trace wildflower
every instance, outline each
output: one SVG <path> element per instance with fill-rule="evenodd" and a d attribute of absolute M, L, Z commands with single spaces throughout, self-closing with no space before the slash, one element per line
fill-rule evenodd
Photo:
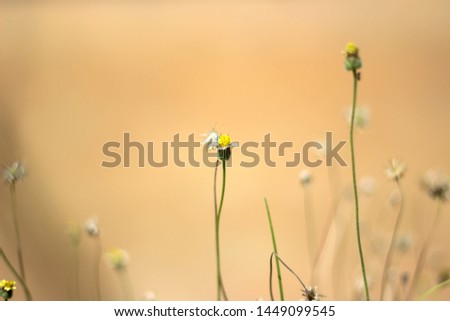
<path fill-rule="evenodd" d="M 304 186 L 308 185 L 311 181 L 312 180 L 312 176 L 309 170 L 305 169 L 304 169 L 300 172 L 299 177 L 300 181 L 303 186 Z"/>
<path fill-rule="evenodd" d="M 366 107 L 356 107 L 355 110 L 354 121 L 354 125 L 356 128 L 363 129 L 367 128 L 369 124 L 370 120 L 370 110 Z M 349 124 L 351 124 L 352 110 L 352 108 L 349 108 L 346 113 L 346 118 Z"/>
<path fill-rule="evenodd" d="M 0 296 L 6 301 L 10 299 L 13 295 L 13 292 L 16 288 L 16 282 L 14 281 L 8 281 L 4 279 L 0 281 Z"/>
<path fill-rule="evenodd" d="M 362 64 L 361 60 L 359 56 L 359 49 L 356 44 L 355 44 L 351 42 L 346 45 L 346 47 L 342 52 L 345 56 L 345 63 L 344 63 L 346 70 L 351 71 L 355 71 L 356 73 L 356 70 L 361 68 Z"/>
<path fill-rule="evenodd" d="M 76 247 L 80 244 L 81 240 L 81 232 L 80 228 L 77 224 L 73 223 L 69 223 L 68 226 L 67 231 L 71 244 L 75 247 Z"/>
<path fill-rule="evenodd" d="M 233 147 L 237 147 L 239 143 L 235 142 L 232 142 L 230 136 L 226 134 L 220 134 L 220 135 L 217 141 L 210 144 L 219 150 L 218 151 L 218 156 L 220 160 L 225 161 L 229 159 L 231 155 L 231 148 Z"/>
<path fill-rule="evenodd" d="M 127 252 L 125 250 L 118 248 L 114 248 L 112 249 L 106 253 L 106 256 L 111 267 L 112 268 L 117 270 L 121 270 L 125 268 L 128 264 L 129 260 L 129 256 Z"/>
<path fill-rule="evenodd" d="M 376 186 L 376 183 L 374 178 L 369 176 L 365 176 L 361 178 L 359 182 L 359 186 L 363 193 L 367 195 L 369 195 L 373 194 L 374 191 Z"/>
<path fill-rule="evenodd" d="M 98 236 L 100 231 L 97 220 L 90 218 L 92 219 L 88 219 L 85 223 L 85 230 L 89 236 L 94 237 Z"/>
<path fill-rule="evenodd" d="M 400 235 L 396 240 L 395 246 L 397 250 L 403 253 L 407 252 L 412 246 L 413 242 L 413 240 L 412 236 L 408 234 L 403 234 L 405 235 Z"/>
<path fill-rule="evenodd" d="M 155 301 L 156 299 L 156 294 L 152 291 L 146 291 L 144 294 L 144 300 L 147 301 Z"/>
<path fill-rule="evenodd" d="M 406 169 L 406 166 L 402 163 L 395 159 L 392 159 L 389 165 L 385 170 L 385 173 L 388 179 L 389 179 L 397 181 L 402 177 Z"/>
<path fill-rule="evenodd" d="M 218 133 L 214 131 L 210 131 L 209 133 L 201 135 L 203 136 L 207 136 L 205 140 L 201 144 L 207 146 L 209 151 L 212 150 L 214 150 L 218 144 L 219 136 L 219 134 Z"/>
<path fill-rule="evenodd" d="M 307 287 L 302 290 L 303 294 L 301 294 L 305 297 L 305 301 L 320 301 L 320 297 L 324 296 L 322 295 L 317 293 L 317 289 L 316 285 L 315 287 L 308 286 L 310 287 Z"/>
<path fill-rule="evenodd" d="M 351 42 L 347 44 L 345 49 L 345 53 L 347 56 L 350 55 L 357 55 L 358 53 L 358 47 L 353 43 Z"/>
<path fill-rule="evenodd" d="M 431 198 L 436 199 L 442 201 L 447 201 L 449 197 L 449 183 L 447 179 L 442 172 L 435 170 L 428 170 L 424 176 L 421 183 L 423 188 L 428 194 Z"/>
<path fill-rule="evenodd" d="M 3 173 L 3 177 L 6 183 L 11 184 L 11 185 L 23 179 L 25 175 L 25 168 L 22 162 L 18 161 L 16 161 L 8 165 L 7 165 Z"/>

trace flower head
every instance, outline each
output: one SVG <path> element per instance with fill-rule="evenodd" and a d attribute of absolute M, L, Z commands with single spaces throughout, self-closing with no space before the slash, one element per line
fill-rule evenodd
<path fill-rule="evenodd" d="M 363 129 L 367 128 L 369 124 L 370 120 L 370 110 L 366 107 L 356 107 L 355 110 L 354 121 L 354 125 L 356 128 Z M 352 109 L 353 108 L 349 108 L 346 113 L 346 119 L 351 126 Z"/>
<path fill-rule="evenodd" d="M 304 186 L 308 185 L 312 180 L 312 176 L 310 171 L 307 169 L 303 169 L 299 174 L 300 183 Z"/>
<path fill-rule="evenodd" d="M 225 149 L 223 148 L 228 148 L 231 143 L 231 139 L 229 135 L 225 134 L 221 134 L 218 140 L 218 144 L 220 148 Z"/>
<path fill-rule="evenodd" d="M 6 166 L 4 171 L 3 173 L 3 177 L 6 183 L 10 184 L 14 184 L 19 181 L 23 179 L 25 175 L 25 168 L 22 162 L 18 161 L 16 161 Z"/>
<path fill-rule="evenodd" d="M 411 235 L 409 234 L 402 234 L 404 235 L 399 235 L 395 242 L 395 247 L 399 252 L 404 253 L 405 253 L 412 247 L 413 243 L 413 239 Z"/>
<path fill-rule="evenodd" d="M 212 131 L 208 132 L 210 133 L 204 134 L 201 136 L 206 136 L 205 140 L 202 143 L 202 145 L 207 146 L 209 151 L 215 149 L 218 144 L 219 136 L 218 132 Z"/>
<path fill-rule="evenodd" d="M 316 285 L 315 287 L 313 287 L 309 286 L 302 290 L 303 294 L 302 295 L 306 298 L 303 300 L 308 301 L 320 301 L 320 298 L 324 296 L 320 294 L 318 294 Z"/>
<path fill-rule="evenodd" d="M 129 257 L 128 253 L 124 250 L 119 248 L 113 248 L 107 252 L 106 255 L 108 262 L 113 269 L 120 270 L 125 269 L 129 262 Z"/>
<path fill-rule="evenodd" d="M 14 281 L 8 281 L 3 279 L 3 280 L 0 281 L 0 289 L 2 289 L 4 291 L 12 291 L 16 289 L 16 285 L 15 287 L 16 282 Z"/>
<path fill-rule="evenodd" d="M 357 55 L 358 53 L 359 47 L 358 49 L 357 45 L 352 42 L 350 42 L 346 45 L 345 49 L 345 53 L 347 56 L 352 55 Z"/>
<path fill-rule="evenodd" d="M 422 179 L 422 185 L 423 189 L 427 192 L 430 197 L 442 201 L 447 201 L 449 197 L 449 183 L 447 179 L 443 173 L 439 171 L 435 170 L 428 170 Z"/>
<path fill-rule="evenodd" d="M 146 291 L 144 294 L 144 300 L 147 301 L 155 301 L 156 299 L 156 294 L 152 291 Z"/>
<path fill-rule="evenodd" d="M 237 147 L 239 144 L 236 142 L 232 142 L 230 136 L 226 134 L 220 134 L 220 135 L 214 132 L 214 134 L 212 133 L 208 136 L 207 140 L 205 140 L 209 150 L 213 149 L 213 150 L 217 149 L 218 151 L 218 158 L 223 161 L 225 161 L 229 159 L 231 155 L 231 148 L 233 147 Z"/>
<path fill-rule="evenodd" d="M 389 179 L 397 181 L 402 177 L 406 169 L 406 166 L 402 163 L 395 159 L 391 159 L 389 166 L 385 169 L 385 173 L 388 179 Z"/>
<path fill-rule="evenodd" d="M 345 48 L 342 52 L 345 56 L 345 63 L 344 63 L 346 70 L 350 71 L 354 71 L 354 72 L 362 67 L 362 63 L 360 58 L 359 55 L 359 49 L 357 45 L 352 42 L 351 42 L 347 44 Z"/>
<path fill-rule="evenodd" d="M 364 176 L 360 179 L 359 183 L 359 187 L 364 194 L 368 195 L 368 196 L 373 194 L 375 190 L 376 186 L 376 182 L 374 178 L 370 176 Z"/>
<path fill-rule="evenodd" d="M 91 218 L 86 221 L 84 226 L 86 232 L 89 236 L 94 237 L 98 236 L 100 231 L 98 224 L 98 221 L 95 219 Z"/>
<path fill-rule="evenodd" d="M 14 290 L 16 290 L 16 282 L 14 281 L 8 281 L 4 279 L 0 281 L 0 297 L 4 297 L 2 298 L 6 301 L 10 299 L 13 295 Z"/>

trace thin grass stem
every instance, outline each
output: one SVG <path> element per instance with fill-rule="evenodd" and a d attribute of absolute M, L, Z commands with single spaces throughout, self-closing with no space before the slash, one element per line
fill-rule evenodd
<path fill-rule="evenodd" d="M 350 130 L 350 139 L 351 157 L 352 169 L 353 187 L 355 202 L 355 220 L 358 249 L 360 260 L 363 278 L 365 291 L 366 300 L 369 301 L 370 299 L 367 279 L 363 252 L 362 248 L 360 231 L 359 214 L 359 205 L 357 185 L 356 174 L 355 154 L 354 147 L 354 131 L 355 115 L 357 92 L 357 84 L 359 79 L 359 75 L 355 69 L 353 69 L 353 93 L 352 110 Z"/>
<path fill-rule="evenodd" d="M 28 301 L 32 301 L 32 296 L 30 291 L 25 281 L 22 277 L 13 266 L 8 258 L 4 252 L 2 248 L 0 248 L 0 255 L 8 268 L 14 275 L 23 288 L 25 293 L 26 298 Z"/>
<path fill-rule="evenodd" d="M 273 225 L 269 208 L 268 203 L 266 198 L 264 198 L 265 202 L 266 210 L 267 212 L 270 229 L 273 246 L 273 251 L 276 255 L 276 260 L 277 274 L 279 287 L 280 295 L 280 300 L 284 302 L 284 296 L 282 280 L 281 272 L 279 262 L 278 254 L 275 235 Z M 271 292 L 271 298 L 273 301 L 273 295 Z"/>
<path fill-rule="evenodd" d="M 403 214 L 403 210 L 404 198 L 403 191 L 399 179 L 396 179 L 397 186 L 400 194 L 400 202 L 397 216 L 389 246 L 383 268 L 381 281 L 380 302 L 384 297 L 387 280 L 387 272 L 391 264 L 392 259 L 394 251 L 394 246 L 397 241 L 398 233 Z"/>

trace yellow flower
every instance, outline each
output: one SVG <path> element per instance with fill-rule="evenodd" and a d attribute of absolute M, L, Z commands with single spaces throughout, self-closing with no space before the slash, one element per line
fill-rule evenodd
<path fill-rule="evenodd" d="M 359 48 L 353 42 L 349 42 L 346 46 L 342 53 L 345 55 L 345 60 L 344 65 L 346 70 L 355 72 L 356 70 L 361 68 L 362 64 L 361 60 L 359 56 Z M 359 75 L 358 78 L 359 80 Z"/>
<path fill-rule="evenodd" d="M 8 281 L 3 279 L 3 280 L 0 281 L 0 289 L 2 289 L 4 291 L 12 291 L 16 289 L 16 285 L 15 287 L 16 282 L 14 281 Z"/>
<path fill-rule="evenodd" d="M 112 248 L 111 250 L 106 253 L 108 261 L 112 269 L 120 270 L 123 269 L 128 265 L 129 259 L 128 253 L 124 250 L 119 248 Z"/>
<path fill-rule="evenodd" d="M 358 51 L 358 47 L 352 42 L 351 42 L 346 45 L 345 52 L 348 55 L 357 55 Z"/>
<path fill-rule="evenodd" d="M 224 148 L 228 147 L 231 143 L 231 139 L 229 135 L 225 134 L 221 134 L 219 138 L 218 143 L 220 146 L 220 147 Z"/>

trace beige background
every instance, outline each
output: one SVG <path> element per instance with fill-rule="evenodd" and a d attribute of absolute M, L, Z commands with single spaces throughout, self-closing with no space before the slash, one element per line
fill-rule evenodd
<path fill-rule="evenodd" d="M 409 168 L 403 182 L 405 187 L 405 218 L 402 230 L 413 235 L 413 247 L 402 257 L 395 255 L 396 272 L 411 271 L 436 206 L 418 187 L 419 178 L 428 168 L 440 168 L 449 174 L 450 64 L 450 3 L 446 1 L 307 1 L 232 1 L 152 2 L 136 1 L 126 4 L 105 1 L 19 4 L 9 1 L 0 3 L 0 163 L 20 159 L 26 162 L 29 176 L 18 187 L 20 217 L 27 274 L 34 297 L 39 300 L 74 300 L 73 254 L 65 231 L 68 220 L 80 224 L 90 217 L 99 217 L 103 250 L 116 246 L 126 249 L 130 256 L 129 272 L 138 300 L 148 290 L 154 291 L 159 300 L 215 300 L 215 270 L 212 185 L 213 169 L 204 166 L 179 168 L 172 164 L 166 168 L 137 168 L 135 159 L 133 168 L 102 169 L 102 144 L 113 139 L 120 142 L 123 132 L 130 132 L 132 138 L 143 143 L 169 141 L 177 132 L 184 138 L 193 132 L 198 141 L 211 127 L 230 134 L 235 141 L 261 141 L 269 131 L 275 141 L 292 141 L 298 150 L 306 141 L 322 139 L 327 131 L 332 131 L 336 140 L 348 139 L 348 126 L 343 115 L 351 103 L 351 74 L 344 70 L 341 51 L 349 40 L 360 45 L 363 64 L 358 103 L 371 109 L 370 127 L 356 135 L 358 177 L 371 176 L 377 181 L 373 196 L 361 196 L 363 239 L 374 299 L 378 296 L 380 269 L 396 213 L 387 200 L 396 186 L 385 178 L 382 170 L 392 156 L 405 162 Z M 281 256 L 308 284 L 311 273 L 306 244 L 302 189 L 297 178 L 302 167 L 286 168 L 281 157 L 276 169 L 262 165 L 251 169 L 235 166 L 229 170 L 221 230 L 223 278 L 231 300 L 268 299 L 268 266 L 271 244 L 263 197 L 269 198 Z M 353 222 L 349 169 L 336 166 L 329 173 L 339 176 L 343 194 L 339 208 L 339 224 L 333 228 L 317 285 L 328 301 L 358 299 L 354 285 L 360 276 Z M 441 221 L 420 287 L 421 292 L 436 283 L 437 274 L 450 268 L 448 228 L 450 209 L 445 205 Z M 311 193 L 318 228 L 322 228 L 336 192 L 331 193 L 327 167 L 312 168 L 314 178 Z M 15 261 L 14 234 L 7 186 L 0 188 L 0 243 Z M 91 239 L 84 237 L 80 248 L 82 297 L 85 301 L 93 298 L 92 275 L 95 246 Z M 103 299 L 122 300 L 118 277 L 102 262 L 101 270 Z M 287 299 L 300 300 L 300 289 L 294 278 L 284 271 Z M 334 246 L 340 236 L 344 236 L 342 248 L 333 260 Z M 448 288 L 430 299 L 450 299 Z M 0 262 L 0 278 L 13 278 Z M 348 144 L 342 155 L 349 161 Z M 25 298 L 18 288 L 15 299 Z M 243 159 L 235 150 L 235 160 Z"/>

